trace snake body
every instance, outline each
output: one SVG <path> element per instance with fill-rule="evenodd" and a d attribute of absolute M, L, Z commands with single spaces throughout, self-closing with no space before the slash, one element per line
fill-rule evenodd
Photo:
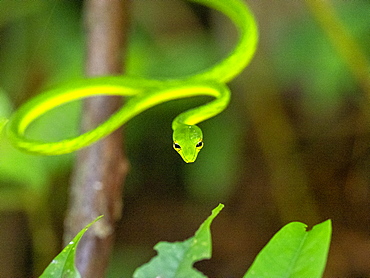
<path fill-rule="evenodd" d="M 6 125 L 6 134 L 13 146 L 29 153 L 45 155 L 58 155 L 72 152 L 90 145 L 108 135 L 135 116 L 152 107 L 167 101 L 195 96 L 206 95 L 214 97 L 212 101 L 204 105 L 192 109 L 182 113 L 175 118 L 172 123 L 174 148 L 181 156 L 186 163 L 194 162 L 199 151 L 203 146 L 203 135 L 197 124 L 218 114 L 227 107 L 230 97 L 230 91 L 225 84 L 239 74 L 250 61 L 255 51 L 257 42 L 257 28 L 253 16 L 246 5 L 240 0 L 189 0 L 220 11 L 232 21 L 238 30 L 239 38 L 235 47 L 224 60 L 210 68 L 190 76 L 168 80 L 157 80 L 125 76 L 112 76 L 83 79 L 65 84 L 41 94 L 27 102 L 11 115 Z M 94 129 L 73 138 L 66 139 L 56 142 L 44 142 L 31 139 L 25 136 L 26 131 L 30 124 L 43 114 L 60 105 L 76 100 L 99 95 L 114 95 L 127 96 L 128 99 L 123 107 L 115 113 L 106 121 Z"/>

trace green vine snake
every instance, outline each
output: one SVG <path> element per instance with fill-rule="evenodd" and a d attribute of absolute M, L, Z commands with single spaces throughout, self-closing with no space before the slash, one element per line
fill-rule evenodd
<path fill-rule="evenodd" d="M 125 76 L 112 76 L 84 79 L 60 86 L 35 97 L 21 107 L 11 116 L 6 124 L 5 132 L 11 143 L 17 148 L 30 153 L 45 155 L 55 155 L 69 153 L 85 147 L 108 135 L 135 116 L 148 109 L 161 103 L 177 99 L 205 95 L 215 97 L 213 101 L 182 113 L 175 118 L 172 123 L 173 135 L 173 147 L 181 156 L 186 163 L 194 162 L 197 157 L 199 151 L 203 146 L 203 134 L 197 124 L 218 114 L 227 107 L 230 97 L 230 92 L 226 84 L 242 71 L 250 61 L 255 52 L 258 36 L 256 23 L 252 14 L 242 0 L 190 0 L 217 10 L 226 15 L 234 24 L 238 31 L 239 38 L 234 49 L 230 52 L 228 56 L 217 64 L 210 68 L 190 76 L 168 80 L 156 80 Z M 30 124 L 43 114 L 56 107 L 68 102 L 98 95 L 114 95 L 127 96 L 128 98 L 124 106 L 103 123 L 94 129 L 75 137 L 55 142 L 44 142 L 31 139 L 26 137 L 25 133 Z"/>

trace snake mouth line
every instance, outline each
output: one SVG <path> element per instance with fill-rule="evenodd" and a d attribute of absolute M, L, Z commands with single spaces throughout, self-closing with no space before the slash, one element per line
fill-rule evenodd
<path fill-rule="evenodd" d="M 187 159 L 186 161 L 185 159 L 183 160 L 187 163 L 191 163 L 195 162 L 195 157 L 194 155 L 191 159 Z"/>

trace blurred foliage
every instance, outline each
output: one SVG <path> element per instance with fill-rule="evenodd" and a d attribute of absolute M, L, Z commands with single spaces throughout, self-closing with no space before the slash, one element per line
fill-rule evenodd
<path fill-rule="evenodd" d="M 38 1 L 0 1 L 1 42 L 0 49 L 0 116 L 7 116 L 26 99 L 38 93 L 45 87 L 80 75 L 82 68 L 82 41 L 78 10 L 72 2 Z M 28 215 L 33 240 L 34 268 L 36 273 L 40 273 L 48 259 L 58 251 L 56 237 L 50 214 L 57 215 L 53 213 L 49 201 L 54 179 L 60 179 L 58 186 L 66 188 L 67 184 L 63 183 L 60 177 L 68 173 L 73 155 L 54 157 L 41 157 L 29 155 L 18 151 L 11 146 L 2 133 L 0 139 L 0 197 L 1 211 L 23 211 Z M 30 128 L 30 136 L 39 139 L 63 138 L 76 132 L 79 110 L 76 105 L 69 105 L 62 109 L 58 109 L 49 113 Z M 2 273 L 6 276 L 12 276 L 13 269 L 9 266 L 8 273 Z M 60 216 L 64 212 L 58 212 Z"/>
<path fill-rule="evenodd" d="M 337 52 L 332 43 L 311 14 L 302 14 L 299 24 L 288 20 L 282 28 L 281 40 L 278 41 L 271 56 L 274 62 L 274 67 L 279 70 L 279 80 L 286 86 L 293 84 L 300 87 L 306 95 L 307 109 L 315 113 L 324 113 L 337 108 L 343 96 L 348 95 L 352 97 L 356 97 L 357 87 L 356 81 L 350 72 L 342 57 Z M 365 51 L 369 58 L 370 52 L 368 37 L 369 22 L 368 17 L 369 7 L 369 3 L 365 1 L 353 2 L 344 2 L 340 1 L 336 3 L 335 10 L 342 23 L 359 45 L 362 51 Z"/>
<path fill-rule="evenodd" d="M 75 7 L 68 2 L 57 3 L 53 1 L 23 1 L 17 3 L 18 10 L 12 8 L 17 1 L 1 1 L 2 11 L 6 10 L 10 11 L 17 10 L 19 15 L 7 18 L 12 12 L 5 13 L 2 27 L 0 57 L 1 61 L 0 74 L 0 82 L 2 90 L 0 115 L 9 116 L 11 110 L 29 97 L 40 92 L 42 88 L 80 75 L 82 64 L 82 38 L 80 32 L 78 12 L 71 13 Z M 27 183 L 23 186 L 39 187 L 34 189 L 39 190 L 47 185 L 53 171 L 59 171 L 61 167 L 70 161 L 70 156 L 48 158 L 31 156 L 15 151 L 2 137 L 0 168 L 5 169 L 1 176 L 9 176 L 8 179 L 15 181 L 19 184 Z M 30 136 L 47 140 L 66 137 L 76 132 L 77 126 L 78 107 L 74 105 L 68 105 L 63 109 L 58 109 L 46 115 L 30 129 Z M 41 2 L 34 6 L 34 2 Z M 21 17 L 23 9 L 25 14 Z M 12 98 L 12 104 L 8 98 Z"/>
<path fill-rule="evenodd" d="M 249 1 L 260 25 L 261 41 L 257 55 L 244 74 L 231 83 L 233 98 L 230 107 L 222 114 L 202 124 L 206 147 L 202 150 L 196 163 L 186 166 L 171 148 L 171 121 L 180 111 L 203 103 L 208 99 L 181 100 L 159 106 L 136 117 L 126 125 L 126 146 L 131 168 L 126 187 L 126 207 L 122 227 L 138 237 L 133 239 L 124 231 L 119 231 L 117 250 L 117 257 L 129 258 L 133 264 L 140 265 L 151 253 L 152 240 L 183 232 L 195 225 L 199 212 L 216 202 L 230 203 L 230 211 L 225 210 L 221 232 L 216 232 L 214 264 L 209 265 L 208 272 L 217 277 L 238 276 L 245 272 L 246 262 L 235 259 L 249 254 L 250 261 L 276 230 L 283 225 L 292 213 L 302 222 L 315 222 L 299 216 L 303 209 L 295 207 L 298 192 L 311 193 L 304 200 L 314 215 L 311 219 L 333 218 L 334 228 L 337 222 L 356 234 L 338 242 L 350 242 L 357 237 L 359 249 L 370 239 L 360 233 L 369 234 L 369 181 L 366 152 L 369 140 L 368 120 L 361 108 L 364 103 L 364 94 L 344 62 L 303 2 L 269 1 Z M 82 75 L 83 71 L 84 45 L 81 11 L 81 1 L 25 0 L 0 0 L 0 117 L 6 117 L 24 101 L 48 87 Z M 190 73 L 208 66 L 222 57 L 234 40 L 234 32 L 220 15 L 189 6 L 183 1 L 158 0 L 154 1 L 132 1 L 132 26 L 130 46 L 127 53 L 127 71 L 133 75 L 167 78 Z M 62 225 L 69 177 L 74 154 L 55 157 L 37 157 L 19 152 L 11 147 L 4 136 L 0 134 L 0 207 L 2 212 L 20 210 L 28 213 L 32 236 L 34 273 L 39 273 L 58 249 L 59 242 L 55 238 Z M 73 104 L 51 111 L 31 127 L 31 137 L 51 140 L 70 136 L 78 131 L 79 104 Z M 369 57 L 370 6 L 368 1 L 336 1 L 334 7 L 340 20 L 345 25 L 364 53 Z M 340 256 L 341 265 L 330 263 L 329 271 L 343 277 L 349 272 L 370 274 L 370 266 L 359 259 L 351 265 Z M 123 274 L 122 261 L 112 264 L 111 273 Z M 229 233 L 234 243 L 220 240 L 220 233 Z M 164 220 L 159 216 L 174 212 L 178 213 L 170 220 Z M 364 163 L 353 166 L 353 154 Z M 190 223 L 179 231 L 177 222 Z M 49 237 L 49 244 L 45 244 L 39 239 Z M 9 272 L 5 277 L 20 277 Z M 358 118 L 356 112 L 364 114 L 365 118 Z M 8 238 L 6 242 L 15 242 L 17 238 Z M 4 260 L 11 257 L 3 253 Z M 188 235 L 176 234 L 180 238 Z"/>

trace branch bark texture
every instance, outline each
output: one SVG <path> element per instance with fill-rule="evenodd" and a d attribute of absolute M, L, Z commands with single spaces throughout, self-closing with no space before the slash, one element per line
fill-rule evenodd
<path fill-rule="evenodd" d="M 68 214 L 65 223 L 65 243 L 70 240 L 88 223 L 100 215 L 105 215 L 102 219 L 93 225 L 83 238 L 79 245 L 76 263 L 82 277 L 104 277 L 113 243 L 115 223 L 121 218 L 122 204 L 123 181 L 127 173 L 128 163 L 124 156 L 122 149 L 122 130 L 121 128 L 104 139 L 78 152 L 71 185 L 71 197 Z M 86 51 L 87 51 L 85 72 L 87 77 L 122 74 L 122 55 L 127 32 L 128 21 L 126 1 L 122 0 L 86 0 L 84 4 L 84 22 L 86 30 Z M 100 96 L 85 100 L 83 105 L 82 126 L 82 132 L 86 132 L 105 120 L 122 105 L 121 97 L 107 96 Z"/>

